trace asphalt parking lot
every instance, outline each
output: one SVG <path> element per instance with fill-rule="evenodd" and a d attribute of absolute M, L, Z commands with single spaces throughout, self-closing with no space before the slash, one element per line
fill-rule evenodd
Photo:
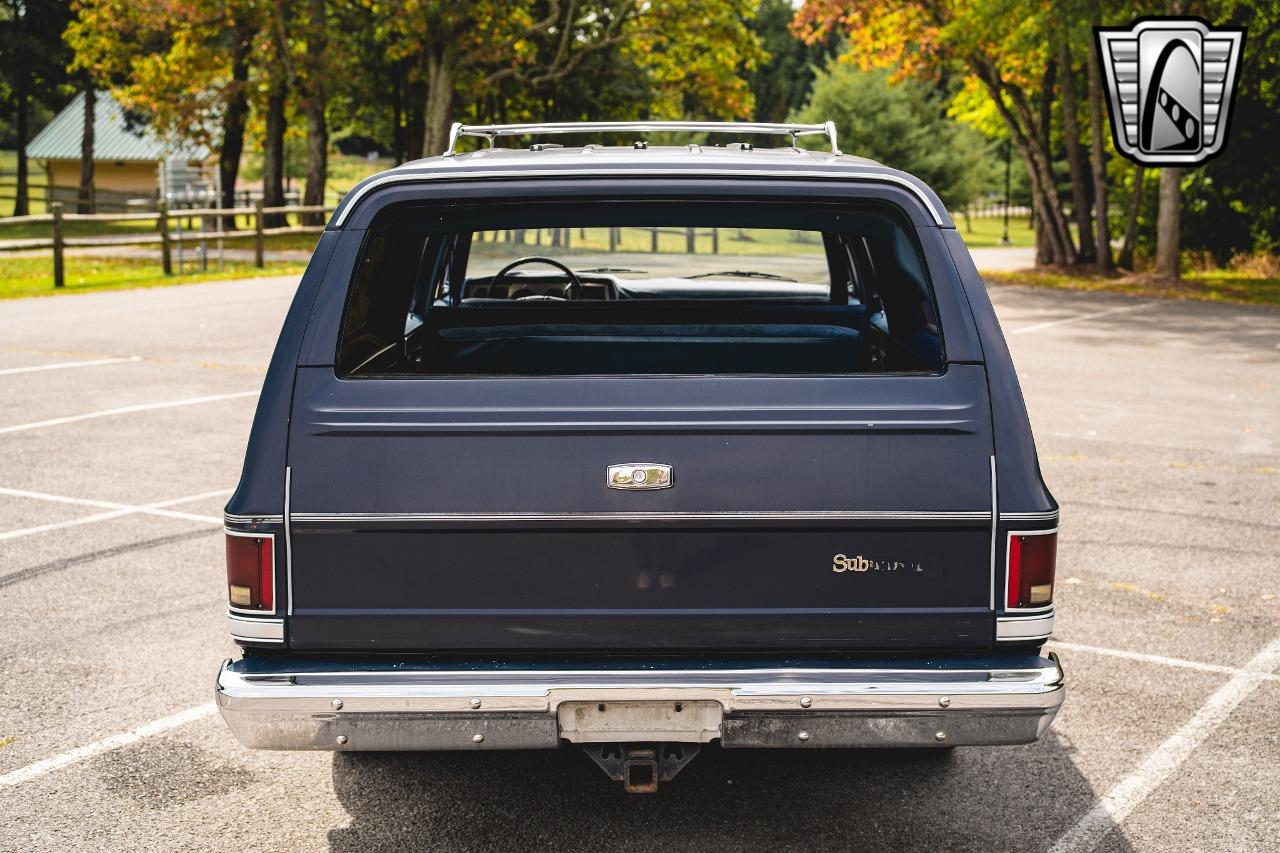
<path fill-rule="evenodd" d="M 585 849 L 1272 850 L 1280 848 L 1280 439 L 1280 311 L 1007 287 L 993 292 L 1026 392 L 1046 479 L 1062 504 L 1056 646 L 1070 680 L 1066 705 L 1048 735 L 1032 746 L 933 753 L 708 750 L 654 796 L 627 796 L 575 748 L 543 753 L 399 754 L 265 753 L 241 749 L 210 704 L 214 670 L 237 649 L 226 637 L 221 508 L 236 482 L 256 394 L 295 280 L 266 279 L 0 303 L 0 759 L 0 848 L 7 850 L 124 849 Z"/>

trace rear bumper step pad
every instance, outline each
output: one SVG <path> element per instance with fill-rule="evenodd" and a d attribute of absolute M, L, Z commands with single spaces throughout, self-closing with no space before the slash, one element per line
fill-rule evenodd
<path fill-rule="evenodd" d="M 639 669 L 446 669 L 393 665 L 294 666 L 289 660 L 225 662 L 217 677 L 216 704 L 236 737 L 247 747 L 301 750 L 439 750 L 555 748 L 562 742 L 717 741 L 725 747 L 892 747 L 1018 744 L 1034 741 L 1047 729 L 1064 699 L 1064 676 L 1057 659 L 1022 655 L 982 661 L 897 662 L 890 668 L 843 666 L 833 668 Z"/>

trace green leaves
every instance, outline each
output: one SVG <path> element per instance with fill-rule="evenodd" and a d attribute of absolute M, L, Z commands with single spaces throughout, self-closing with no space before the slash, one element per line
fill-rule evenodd
<path fill-rule="evenodd" d="M 995 185 L 995 164 L 988 142 L 976 131 L 946 116 L 943 100 L 933 85 L 913 80 L 893 81 L 888 70 L 865 71 L 835 60 L 817 75 L 809 104 L 792 119 L 805 122 L 835 121 L 844 153 L 866 157 L 915 174 L 935 189 L 949 207 L 961 207 Z"/>

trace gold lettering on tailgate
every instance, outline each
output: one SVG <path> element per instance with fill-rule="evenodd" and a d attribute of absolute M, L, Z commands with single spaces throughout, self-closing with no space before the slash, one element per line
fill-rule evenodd
<path fill-rule="evenodd" d="M 923 572 L 922 563 L 911 561 L 869 559 L 861 555 L 849 556 L 839 552 L 832 558 L 832 572 L 837 573 L 853 572 L 862 573 L 871 571 L 878 572 L 897 572 L 902 571 Z"/>

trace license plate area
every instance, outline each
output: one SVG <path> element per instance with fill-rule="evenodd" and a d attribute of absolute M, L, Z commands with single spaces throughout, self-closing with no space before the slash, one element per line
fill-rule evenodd
<path fill-rule="evenodd" d="M 561 737 L 573 743 L 667 742 L 706 743 L 720 736 L 723 708 L 719 702 L 704 700 L 684 701 L 680 700 L 604 701 L 563 701 L 556 710 Z"/>

